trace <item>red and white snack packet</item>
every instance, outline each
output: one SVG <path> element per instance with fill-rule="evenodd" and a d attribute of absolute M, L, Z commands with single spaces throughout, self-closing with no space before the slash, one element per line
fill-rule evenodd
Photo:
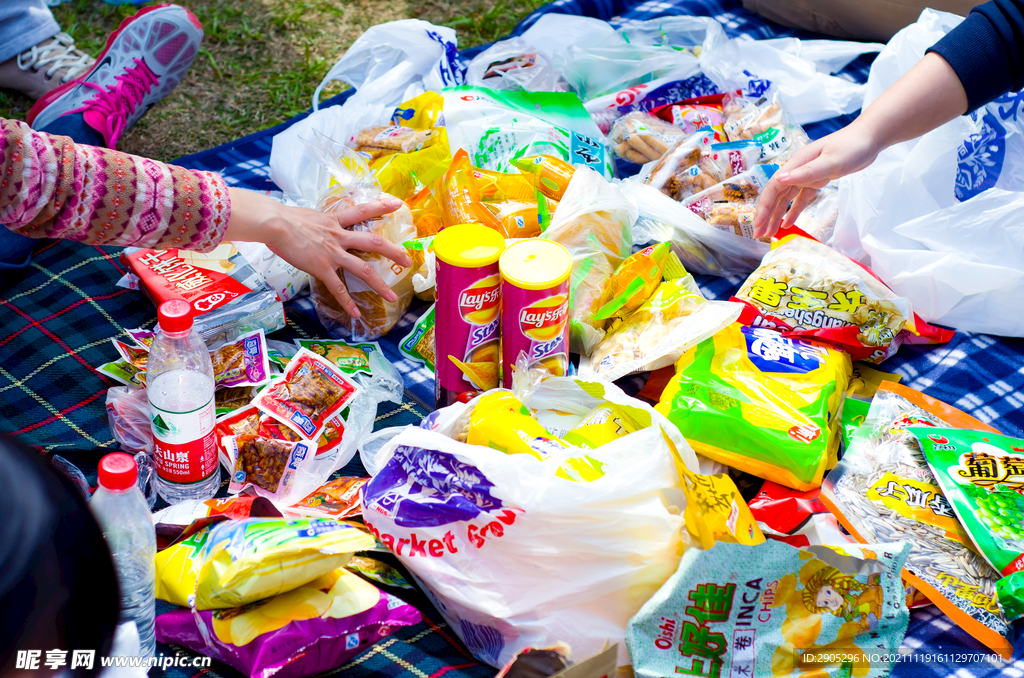
<path fill-rule="evenodd" d="M 316 440 L 324 431 L 331 420 L 346 407 L 360 390 L 360 386 L 334 364 L 304 348 L 299 350 L 291 360 L 281 379 L 273 381 L 258 394 L 253 403 L 263 412 L 292 429 L 303 439 L 309 441 Z"/>

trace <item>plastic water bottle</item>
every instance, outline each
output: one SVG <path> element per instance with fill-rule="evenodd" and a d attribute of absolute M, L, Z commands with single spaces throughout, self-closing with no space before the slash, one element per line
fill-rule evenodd
<path fill-rule="evenodd" d="M 155 528 L 145 499 L 137 485 L 137 466 L 132 456 L 121 452 L 105 455 L 100 462 L 98 472 L 99 486 L 90 501 L 90 508 L 101 528 L 116 569 L 120 592 L 120 623 L 133 621 L 138 631 L 141 656 L 148 657 L 155 654 L 155 566 L 156 544 Z"/>
<path fill-rule="evenodd" d="M 204 500 L 214 497 L 219 487 L 220 477 L 215 437 L 214 373 L 209 351 L 193 325 L 190 303 L 180 300 L 169 300 L 160 305 L 158 312 L 158 332 L 149 353 L 147 369 L 147 387 L 154 440 L 154 459 L 157 475 L 156 484 L 159 495 L 170 504 L 188 500 Z"/>

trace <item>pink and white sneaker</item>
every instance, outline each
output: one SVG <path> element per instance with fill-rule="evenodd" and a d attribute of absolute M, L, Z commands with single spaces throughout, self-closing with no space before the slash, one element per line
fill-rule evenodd
<path fill-rule="evenodd" d="M 114 148 L 121 135 L 143 116 L 149 108 L 170 93 L 184 76 L 197 54 L 203 37 L 202 25 L 193 13 L 178 5 L 165 4 L 145 8 L 123 22 L 108 38 L 105 47 L 90 70 L 78 78 L 54 90 L 36 102 L 28 113 L 27 123 L 36 129 L 42 129 L 63 115 L 82 112 L 85 123 L 103 135 L 107 147 Z"/>

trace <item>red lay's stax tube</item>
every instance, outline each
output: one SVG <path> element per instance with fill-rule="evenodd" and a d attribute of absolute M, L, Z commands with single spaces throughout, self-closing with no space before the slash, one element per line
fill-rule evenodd
<path fill-rule="evenodd" d="M 436 258 L 436 351 L 435 405 L 439 408 L 452 404 L 463 394 L 496 388 L 498 379 L 499 335 L 501 288 L 498 261 L 505 246 L 504 236 L 492 229 L 478 224 L 461 224 L 445 228 L 434 237 L 433 248 Z"/>
<path fill-rule="evenodd" d="M 568 328 L 569 278 L 572 268 L 572 259 L 566 248 L 555 242 L 537 239 L 521 240 L 508 247 L 501 256 L 499 263 L 502 280 L 502 362 L 504 387 L 511 388 L 512 370 L 521 352 L 526 352 L 530 367 L 541 367 L 557 377 L 568 373 Z"/>

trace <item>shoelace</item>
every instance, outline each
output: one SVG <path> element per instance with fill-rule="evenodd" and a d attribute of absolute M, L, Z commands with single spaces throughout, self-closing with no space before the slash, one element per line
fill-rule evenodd
<path fill-rule="evenodd" d="M 30 49 L 18 55 L 17 62 L 19 69 L 26 71 L 30 69 L 37 71 L 46 66 L 50 65 L 45 74 L 48 79 L 64 67 L 68 69 L 61 79 L 61 83 L 66 83 L 83 72 L 94 63 L 95 59 L 77 49 L 73 37 L 63 32 L 59 32 L 46 45 L 35 45 Z"/>
<path fill-rule="evenodd" d="M 114 77 L 116 83 L 105 88 L 92 82 L 83 82 L 82 85 L 96 90 L 96 94 L 79 108 L 67 112 L 69 113 L 84 113 L 87 123 L 94 127 L 99 124 L 104 128 L 98 129 L 103 135 L 109 148 L 114 148 L 121 134 L 126 128 L 128 119 L 151 90 L 153 86 L 159 83 L 159 79 L 149 68 L 142 58 L 134 58 L 135 67 L 127 68 L 124 73 Z"/>

